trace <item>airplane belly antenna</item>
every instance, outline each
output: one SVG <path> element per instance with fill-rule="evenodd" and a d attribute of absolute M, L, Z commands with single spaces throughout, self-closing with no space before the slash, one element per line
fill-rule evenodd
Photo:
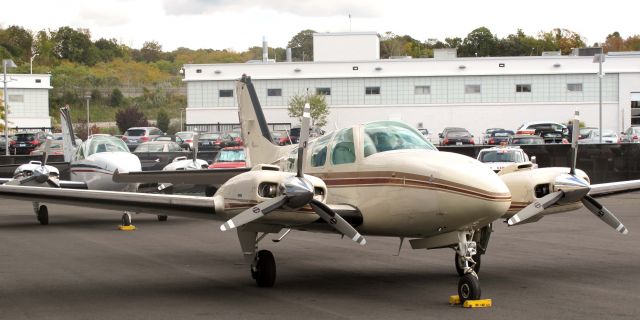
<path fill-rule="evenodd" d="M 260 203 L 240 213 L 220 226 L 221 231 L 233 229 L 256 220 L 273 211 L 282 208 L 295 210 L 309 204 L 313 210 L 317 214 L 332 227 L 342 234 L 348 237 L 361 245 L 367 244 L 365 238 L 338 214 L 325 204 L 319 200 L 313 199 L 314 193 L 314 186 L 304 175 L 303 171 L 304 155 L 309 136 L 310 115 L 309 110 L 309 104 L 306 104 L 304 108 L 298 151 L 297 171 L 295 176 L 288 177 L 279 187 L 279 196 Z"/>

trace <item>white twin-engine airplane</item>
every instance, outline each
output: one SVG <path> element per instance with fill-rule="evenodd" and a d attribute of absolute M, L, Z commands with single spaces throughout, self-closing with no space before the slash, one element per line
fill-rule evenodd
<path fill-rule="evenodd" d="M 275 260 L 271 252 L 258 249 L 258 244 L 267 234 L 285 231 L 280 240 L 292 229 L 323 232 L 337 232 L 362 245 L 366 243 L 364 236 L 387 236 L 408 239 L 413 249 L 453 248 L 456 256 L 456 269 L 460 274 L 458 292 L 462 301 L 480 298 L 481 292 L 478 276 L 480 257 L 486 251 L 494 220 L 507 220 L 510 225 L 539 220 L 545 214 L 575 210 L 583 204 L 601 219 L 621 233 L 628 232 L 617 218 L 593 199 L 594 195 L 640 188 L 640 180 L 591 186 L 585 172 L 575 169 L 576 148 L 570 168 L 533 169 L 530 164 L 519 164 L 506 168 L 497 174 L 475 159 L 452 153 L 440 152 L 415 129 L 400 122 L 386 121 L 357 125 L 328 134 L 308 142 L 308 117 L 304 117 L 299 149 L 295 146 L 276 146 L 271 141 L 270 133 L 250 78 L 243 75 L 236 88 L 239 101 L 239 113 L 243 136 L 253 168 L 248 172 L 238 174 L 224 183 L 212 198 L 204 197 L 83 190 L 52 189 L 20 186 L 0 186 L 0 197 L 31 201 L 36 198 L 44 202 L 225 221 L 220 227 L 222 231 L 236 229 L 243 254 L 251 266 L 251 274 L 259 286 L 273 287 L 276 276 Z M 203 174 L 196 170 L 182 173 L 182 181 L 193 174 Z"/>

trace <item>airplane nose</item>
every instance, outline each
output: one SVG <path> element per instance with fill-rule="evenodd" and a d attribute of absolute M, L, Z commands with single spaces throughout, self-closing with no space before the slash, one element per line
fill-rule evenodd
<path fill-rule="evenodd" d="M 438 172 L 439 176 L 448 192 L 440 192 L 438 196 L 440 210 L 454 226 L 449 226 L 458 228 L 474 224 L 484 225 L 494 221 L 502 216 L 509 208 L 511 201 L 511 195 L 509 189 L 499 176 L 492 171 L 489 167 L 472 158 L 447 152 L 439 152 L 439 163 L 442 167 Z"/>

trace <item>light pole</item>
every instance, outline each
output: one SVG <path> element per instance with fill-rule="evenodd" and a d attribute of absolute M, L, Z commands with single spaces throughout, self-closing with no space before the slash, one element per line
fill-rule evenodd
<path fill-rule="evenodd" d="M 180 131 L 184 131 L 183 128 L 183 123 L 184 125 L 183 118 L 183 112 L 187 111 L 186 110 L 185 108 L 181 108 L 180 117 L 180 127 L 181 125 Z"/>
<path fill-rule="evenodd" d="M 9 156 L 9 151 L 8 128 L 8 114 L 9 110 L 7 90 L 7 68 L 12 68 L 17 67 L 15 63 L 10 59 L 2 59 L 3 67 L 3 72 L 4 76 L 3 81 L 3 89 L 4 109 L 5 107 L 4 114 L 4 126 L 5 148 L 5 155 Z"/>
<path fill-rule="evenodd" d="M 593 59 L 593 63 L 598 63 L 599 65 L 599 70 L 598 74 L 599 80 L 599 142 L 601 145 L 602 141 L 603 130 L 602 125 L 602 82 L 604 75 L 603 71 L 603 67 L 602 65 L 605 60 L 605 56 L 603 52 L 599 54 L 595 54 Z"/>
<path fill-rule="evenodd" d="M 39 55 L 39 53 L 35 53 L 30 59 L 30 74 L 33 74 L 33 69 L 32 67 L 34 58 Z"/>
<path fill-rule="evenodd" d="M 91 96 L 90 94 L 86 94 L 85 96 L 86 102 L 87 112 L 87 140 L 91 134 L 90 131 L 90 115 L 89 110 L 90 112 L 90 106 L 89 101 L 90 103 Z"/>

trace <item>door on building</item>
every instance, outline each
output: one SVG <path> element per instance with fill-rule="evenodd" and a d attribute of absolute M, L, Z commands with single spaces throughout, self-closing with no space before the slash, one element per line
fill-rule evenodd
<path fill-rule="evenodd" d="M 640 92 L 632 92 L 631 95 L 631 125 L 633 126 L 640 125 Z"/>

